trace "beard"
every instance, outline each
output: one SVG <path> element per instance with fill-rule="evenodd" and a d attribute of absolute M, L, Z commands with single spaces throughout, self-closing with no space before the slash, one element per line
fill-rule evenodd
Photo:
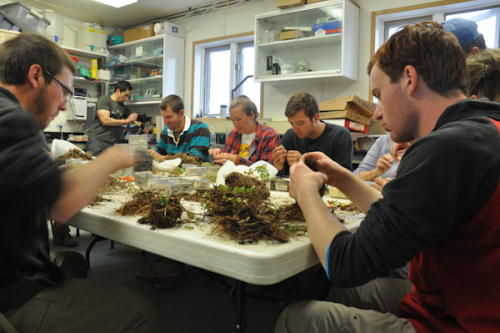
<path fill-rule="evenodd" d="M 49 109 L 49 102 L 47 96 L 47 87 L 43 87 L 37 94 L 32 102 L 33 107 L 31 111 L 33 115 L 37 120 L 43 129 L 47 127 L 49 123 L 50 117 L 52 112 Z"/>

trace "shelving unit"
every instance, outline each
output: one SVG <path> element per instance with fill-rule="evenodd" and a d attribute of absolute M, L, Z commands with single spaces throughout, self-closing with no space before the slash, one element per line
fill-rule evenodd
<path fill-rule="evenodd" d="M 262 82 L 278 82 L 282 84 L 286 81 L 293 80 L 314 79 L 331 80 L 357 80 L 359 13 L 359 8 L 349 0 L 331 0 L 262 14 L 256 16 L 255 29 L 255 80 Z M 314 33 L 314 25 L 323 23 L 329 21 L 341 21 L 341 31 L 329 34 Z M 310 30 L 301 32 L 298 38 L 281 40 L 280 34 L 286 27 L 299 29 Z M 268 66 L 268 57 L 272 57 L 272 63 L 280 66 L 281 73 L 278 73 Z"/>
<path fill-rule="evenodd" d="M 125 104 L 130 105 L 138 105 L 159 104 L 162 98 L 170 94 L 182 95 L 183 90 L 184 46 L 184 39 L 179 37 L 166 34 L 142 39 L 109 47 L 111 54 L 111 65 L 106 67 L 112 70 L 112 78 L 110 84 L 111 89 L 115 83 L 121 80 L 125 80 L 132 84 L 133 87 L 131 99 Z"/>
<path fill-rule="evenodd" d="M 108 81 L 104 80 L 98 80 L 90 79 L 79 76 L 74 76 L 74 86 L 82 87 L 88 89 L 88 94 L 92 101 L 102 95 L 108 93 L 107 88 Z M 87 64 L 91 59 L 98 59 L 98 68 L 103 69 L 105 59 L 107 55 L 100 53 L 73 48 L 72 47 L 60 46 L 65 50 L 71 55 L 77 57 L 80 61 L 80 62 L 84 67 L 88 67 Z"/>
<path fill-rule="evenodd" d="M 86 97 L 87 107 L 83 112 L 76 113 L 73 107 L 77 105 L 76 103 L 70 103 L 67 110 L 59 113 L 57 117 L 46 127 L 45 132 L 53 133 L 57 133 L 57 138 L 62 137 L 68 133 L 79 134 L 84 133 L 85 129 L 89 127 L 91 121 L 97 100 L 100 96 L 108 93 L 108 80 L 98 80 L 90 79 L 75 75 L 73 79 L 73 88 L 79 88 L 86 89 L 87 95 Z M 80 64 L 87 69 L 89 69 L 91 59 L 98 59 L 98 68 L 102 70 L 107 54 L 98 53 L 61 45 L 61 48 L 68 52 L 69 54 L 78 58 L 77 66 Z M 86 114 L 86 118 L 81 116 Z"/>

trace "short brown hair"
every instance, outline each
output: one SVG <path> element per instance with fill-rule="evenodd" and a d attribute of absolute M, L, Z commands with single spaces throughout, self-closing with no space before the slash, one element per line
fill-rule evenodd
<path fill-rule="evenodd" d="M 474 47 L 476 47 L 480 50 L 482 50 L 486 49 L 485 38 L 484 40 L 484 35 L 480 33 L 478 33 L 478 35 L 475 40 L 471 43 L 463 47 L 465 54 L 468 55 Z"/>
<path fill-rule="evenodd" d="M 179 96 L 171 94 L 163 99 L 160 104 L 160 108 L 161 110 L 165 110 L 169 107 L 171 107 L 173 112 L 177 113 L 178 115 L 180 111 L 184 109 L 184 106 L 183 101 Z"/>
<path fill-rule="evenodd" d="M 293 95 L 289 100 L 286 106 L 285 115 L 287 117 L 291 117 L 301 110 L 305 110 L 305 115 L 312 119 L 315 115 L 319 113 L 319 108 L 318 103 L 315 97 L 308 93 L 304 92 L 300 92 Z"/>
<path fill-rule="evenodd" d="M 27 75 L 31 66 L 37 64 L 41 66 L 44 71 L 47 71 L 53 75 L 57 75 L 62 71 L 63 67 L 68 67 L 74 73 L 76 67 L 73 60 L 67 52 L 54 42 L 42 35 L 31 33 L 22 33 L 12 39 L 7 41 L 0 45 L 0 81 L 6 84 L 18 86 L 24 85 L 27 81 Z M 49 84 L 53 79 L 44 74 L 45 79 Z"/>
<path fill-rule="evenodd" d="M 368 74 L 376 64 L 390 79 L 392 83 L 398 83 L 407 64 L 413 66 L 431 90 L 445 97 L 452 95 L 457 88 L 465 94 L 467 90 L 466 59 L 465 53 L 454 35 L 446 31 L 439 23 L 427 21 L 413 25 L 407 25 L 392 35 L 390 39 L 378 49 L 368 66 Z"/>
<path fill-rule="evenodd" d="M 475 95 L 479 98 L 486 97 L 491 101 L 500 102 L 500 49 L 486 49 L 477 54 L 469 56 L 467 59 L 467 69 L 469 76 L 469 89 L 468 96 Z"/>
<path fill-rule="evenodd" d="M 240 95 L 232 101 L 230 105 L 229 110 L 231 110 L 237 106 L 241 104 L 243 112 L 248 116 L 250 116 L 253 111 L 254 116 L 254 120 L 258 120 L 257 119 L 259 115 L 257 108 L 255 104 L 251 99 L 244 95 Z"/>

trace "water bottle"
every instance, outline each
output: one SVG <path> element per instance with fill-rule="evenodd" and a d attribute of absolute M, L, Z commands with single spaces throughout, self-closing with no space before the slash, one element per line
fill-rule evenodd
<path fill-rule="evenodd" d="M 210 145 L 212 145 L 216 144 L 216 134 L 213 127 L 210 127 Z"/>

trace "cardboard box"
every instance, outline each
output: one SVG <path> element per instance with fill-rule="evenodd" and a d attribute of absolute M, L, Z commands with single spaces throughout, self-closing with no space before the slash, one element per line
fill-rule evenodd
<path fill-rule="evenodd" d="M 280 32 L 280 40 L 286 40 L 298 38 L 301 38 L 305 36 L 304 32 L 297 30 L 285 30 Z"/>
<path fill-rule="evenodd" d="M 132 29 L 125 30 L 123 34 L 123 42 L 125 43 L 145 38 L 155 36 L 154 29 L 154 25 L 152 24 L 145 24 L 147 25 L 142 25 Z"/>
<path fill-rule="evenodd" d="M 339 20 L 334 20 L 336 21 L 332 21 L 314 24 L 314 35 L 316 36 L 320 36 L 338 33 L 342 33 L 342 22 Z"/>
<path fill-rule="evenodd" d="M 327 0 L 306 0 L 307 2 L 307 4 L 315 3 L 325 1 Z"/>
<path fill-rule="evenodd" d="M 306 3 L 306 0 L 277 0 L 277 7 L 280 8 L 288 8 L 303 5 Z"/>
<path fill-rule="evenodd" d="M 323 120 L 324 122 L 333 124 L 346 127 L 347 128 L 351 131 L 361 132 L 366 134 L 368 130 L 369 126 L 369 125 L 364 124 L 356 122 L 346 118 L 341 118 L 337 119 L 325 119 Z"/>
<path fill-rule="evenodd" d="M 367 125 L 371 124 L 370 123 L 370 118 L 362 116 L 357 113 L 353 112 L 349 110 L 345 110 L 341 111 L 324 111 L 320 112 L 320 119 L 334 119 L 345 118 Z"/>
<path fill-rule="evenodd" d="M 361 115 L 368 118 L 373 117 L 376 106 L 376 104 L 362 99 L 354 94 L 346 96 L 329 100 L 319 103 L 319 107 L 320 111 L 340 111 L 347 110 Z"/>

